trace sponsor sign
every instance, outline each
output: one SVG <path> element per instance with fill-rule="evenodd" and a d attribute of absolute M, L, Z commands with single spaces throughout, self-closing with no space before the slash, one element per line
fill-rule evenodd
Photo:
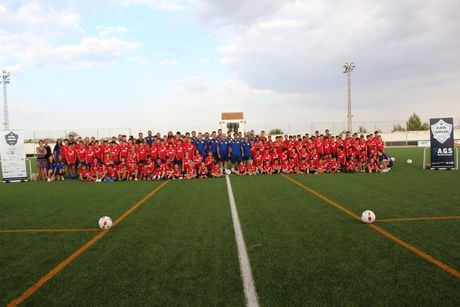
<path fill-rule="evenodd" d="M 431 168 L 454 168 L 454 151 L 453 118 L 435 118 L 430 120 L 430 136 L 431 158 Z"/>
<path fill-rule="evenodd" d="M 1 166 L 3 181 L 21 181 L 27 179 L 26 164 L 26 157 L 24 149 L 24 143 L 22 138 L 21 131 L 0 131 L 0 150 Z"/>

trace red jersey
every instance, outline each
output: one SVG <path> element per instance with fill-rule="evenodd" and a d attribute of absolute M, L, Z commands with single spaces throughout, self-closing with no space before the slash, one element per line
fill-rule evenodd
<path fill-rule="evenodd" d="M 247 167 L 247 171 L 252 174 L 256 172 L 256 166 L 253 164 L 249 164 Z"/>
<path fill-rule="evenodd" d="M 67 163 L 71 164 L 75 164 L 77 159 L 76 150 L 73 148 L 68 148 L 67 152 L 65 157 L 67 161 Z"/>
<path fill-rule="evenodd" d="M 182 145 L 178 145 L 176 146 L 175 147 L 175 156 L 177 160 L 182 160 L 184 157 L 185 153 L 184 149 Z"/>
<path fill-rule="evenodd" d="M 158 158 L 163 159 L 161 160 L 165 160 L 166 158 L 167 149 L 168 149 L 166 145 L 164 144 L 162 144 L 158 146 Z"/>
<path fill-rule="evenodd" d="M 245 167 L 244 163 L 240 163 L 238 167 L 238 173 L 240 174 L 244 174 L 246 171 L 246 165 Z"/>
<path fill-rule="evenodd" d="M 206 156 L 205 163 L 209 170 L 210 169 L 211 169 L 215 161 L 214 157 L 211 155 L 212 156 L 208 156 L 210 155 Z"/>
<path fill-rule="evenodd" d="M 195 167 L 199 167 L 201 164 L 201 163 L 203 160 L 202 156 L 198 154 L 199 155 L 196 155 L 193 159 L 193 161 L 195 165 Z"/>
<path fill-rule="evenodd" d="M 83 146 L 82 146 L 78 148 L 76 152 L 78 160 L 84 162 L 86 157 L 86 148 Z"/>
<path fill-rule="evenodd" d="M 142 145 L 143 146 L 138 147 L 136 151 L 138 158 L 139 161 L 143 161 L 147 160 L 147 150 L 146 146 Z"/>
<path fill-rule="evenodd" d="M 168 147 L 166 151 L 166 155 L 167 159 L 173 160 L 175 159 L 175 155 L 176 151 L 173 145 L 172 145 Z"/>
<path fill-rule="evenodd" d="M 93 149 L 90 147 L 89 146 L 86 150 L 85 155 L 85 159 L 87 163 L 92 163 L 95 157 L 95 155 Z"/>
<path fill-rule="evenodd" d="M 256 154 L 254 157 L 254 161 L 257 166 L 261 166 L 263 161 L 263 157 L 262 154 L 258 153 L 260 154 Z"/>

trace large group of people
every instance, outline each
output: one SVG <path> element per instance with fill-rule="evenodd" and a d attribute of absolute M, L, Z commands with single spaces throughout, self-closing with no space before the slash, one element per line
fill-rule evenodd
<path fill-rule="evenodd" d="M 137 139 L 133 136 L 119 135 L 110 139 L 71 137 L 67 139 L 58 139 L 52 151 L 47 140 L 40 140 L 36 149 L 37 163 L 36 179 L 51 181 L 69 179 L 78 179 L 82 181 L 102 182 L 207 178 L 217 178 L 227 174 L 245 175 L 298 174 L 313 174 L 345 172 L 349 173 L 364 172 L 372 173 L 389 171 L 392 164 L 390 157 L 384 153 L 384 144 L 378 132 L 366 135 L 348 132 L 334 136 L 327 130 L 322 133 L 316 130 L 314 134 L 276 136 L 266 135 L 264 131 L 256 135 L 253 130 L 245 134 L 234 132 L 224 133 L 220 130 L 209 133 L 171 133 L 163 136 L 159 133 L 154 134 L 150 130 L 146 136 L 139 132 Z"/>

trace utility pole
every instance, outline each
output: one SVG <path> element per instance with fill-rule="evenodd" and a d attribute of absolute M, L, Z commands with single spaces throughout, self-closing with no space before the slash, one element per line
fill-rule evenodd
<path fill-rule="evenodd" d="M 7 92 L 7 84 L 11 83 L 10 82 L 10 78 L 9 80 L 10 73 L 3 69 L 1 75 L 0 82 L 4 83 L 3 84 L 3 96 L 4 100 L 3 111 L 3 129 L 5 130 L 9 130 L 9 124 L 8 111 Z"/>
<path fill-rule="evenodd" d="M 347 128 L 348 131 L 352 132 L 352 121 L 351 102 L 351 73 L 355 68 L 355 64 L 354 66 L 353 62 L 349 63 L 348 62 L 343 65 L 344 70 L 343 73 L 347 74 L 348 95 L 348 110 L 347 117 L 348 121 Z"/>

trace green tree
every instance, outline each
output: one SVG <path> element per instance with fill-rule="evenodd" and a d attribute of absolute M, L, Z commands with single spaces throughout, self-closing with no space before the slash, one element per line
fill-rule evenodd
<path fill-rule="evenodd" d="M 405 131 L 407 130 L 400 124 L 395 124 L 392 129 L 392 132 L 396 132 Z"/>
<path fill-rule="evenodd" d="M 273 129 L 269 131 L 269 135 L 273 135 L 284 134 L 284 133 L 281 129 L 277 128 L 276 128 L 274 129 Z"/>
<path fill-rule="evenodd" d="M 411 115 L 406 123 L 406 129 L 409 131 L 417 131 L 428 130 L 429 128 L 429 124 L 427 123 L 423 123 L 420 118 L 420 117 L 415 113 Z"/>

